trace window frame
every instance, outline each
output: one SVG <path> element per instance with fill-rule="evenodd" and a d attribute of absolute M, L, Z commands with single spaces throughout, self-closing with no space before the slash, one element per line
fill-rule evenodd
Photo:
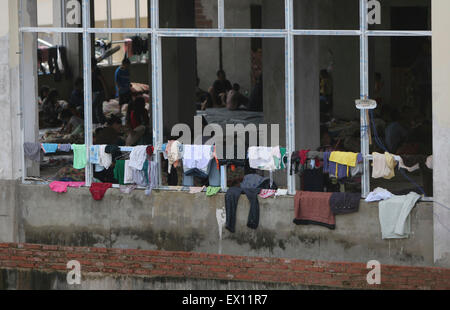
<path fill-rule="evenodd" d="M 77 28 L 37 27 L 23 27 L 23 2 L 28 0 L 19 0 L 19 28 L 21 55 L 20 63 L 21 89 L 21 111 L 24 107 L 24 92 L 22 80 L 24 69 L 23 49 L 25 33 L 37 33 L 41 32 L 54 33 L 78 33 L 83 35 L 83 68 L 85 111 L 85 138 L 87 162 L 86 169 L 86 186 L 91 186 L 93 178 L 93 171 L 92 166 L 89 162 L 89 150 L 93 140 L 92 120 L 91 71 L 91 35 L 96 33 L 151 34 L 152 99 L 152 115 L 153 141 L 159 168 L 161 168 L 160 154 L 162 150 L 163 140 L 163 133 L 162 126 L 163 122 L 162 63 L 161 43 L 163 37 L 190 37 L 194 38 L 211 37 L 220 38 L 229 37 L 252 38 L 284 38 L 285 44 L 285 78 L 286 146 L 288 155 L 295 151 L 295 90 L 294 86 L 295 76 L 294 60 L 295 55 L 294 40 L 295 36 L 351 36 L 360 38 L 360 89 L 361 99 L 370 98 L 369 89 L 369 65 L 368 42 L 370 37 L 415 36 L 421 36 L 432 37 L 432 31 L 403 31 L 369 30 L 367 18 L 368 7 L 367 0 L 359 0 L 359 12 L 360 28 L 353 30 L 328 30 L 294 29 L 294 0 L 285 0 L 285 29 L 225 29 L 225 23 L 224 0 L 217 0 L 218 16 L 218 27 L 210 29 L 176 29 L 159 28 L 159 0 L 150 0 L 150 13 L 151 28 L 138 28 L 140 20 L 139 0 L 135 0 L 136 18 L 136 28 L 112 28 L 111 17 L 111 1 L 107 0 L 108 28 L 91 28 L 90 0 L 81 0 L 82 8 L 82 27 Z M 361 110 L 361 153 L 363 157 L 362 197 L 366 198 L 370 191 L 370 174 L 369 133 L 367 129 L 369 121 L 366 115 L 366 110 Z M 288 194 L 294 195 L 296 191 L 296 178 L 287 173 Z M 22 182 L 25 182 L 26 174 L 25 157 L 23 153 Z M 161 186 L 161 176 L 158 189 L 169 190 L 171 188 Z M 22 116 L 22 139 L 24 139 L 23 113 Z M 288 156 L 288 167 L 292 160 Z M 66 0 L 61 0 L 63 5 Z"/>

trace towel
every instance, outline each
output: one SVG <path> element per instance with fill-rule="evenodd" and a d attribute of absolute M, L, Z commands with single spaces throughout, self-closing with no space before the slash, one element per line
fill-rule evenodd
<path fill-rule="evenodd" d="M 295 216 L 294 223 L 297 225 L 308 225 L 310 224 L 322 226 L 334 230 L 336 225 L 335 217 L 331 210 L 330 205 L 330 200 L 332 193 L 306 192 L 298 191 L 295 196 L 295 206 Z"/>
<path fill-rule="evenodd" d="M 396 176 L 395 175 L 395 171 L 394 171 L 396 164 L 393 155 L 387 152 L 383 155 L 375 152 L 371 155 L 373 155 L 373 166 L 372 177 L 374 178 L 378 178 L 391 179 Z"/>
<path fill-rule="evenodd" d="M 144 165 L 144 163 L 147 159 L 147 146 L 137 146 L 135 147 L 134 147 L 130 155 L 130 160 L 129 167 L 138 170 L 142 170 Z"/>
<path fill-rule="evenodd" d="M 408 238 L 411 232 L 411 222 L 410 213 L 421 196 L 416 193 L 412 192 L 405 196 L 394 196 L 393 198 L 379 202 L 379 217 L 382 233 L 382 239 L 397 239 Z"/>

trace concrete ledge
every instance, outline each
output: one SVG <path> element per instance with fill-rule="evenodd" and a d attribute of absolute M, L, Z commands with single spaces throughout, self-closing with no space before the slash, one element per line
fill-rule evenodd
<path fill-rule="evenodd" d="M 293 198 L 289 197 L 264 200 L 260 199 L 261 211 L 260 227 L 255 231 L 248 229 L 246 223 L 249 210 L 249 204 L 246 197 L 242 195 L 238 208 L 236 233 L 232 234 L 223 229 L 222 241 L 219 236 L 219 229 L 216 217 L 216 210 L 224 207 L 224 194 L 209 198 L 202 194 L 175 193 L 154 191 L 151 197 L 145 196 L 143 191 L 135 191 L 129 195 L 124 195 L 118 190 L 112 189 L 108 191 L 103 201 L 99 202 L 93 200 L 88 189 L 71 189 L 65 194 L 58 194 L 51 192 L 48 186 L 30 185 L 18 185 L 16 206 L 19 216 L 19 242 L 74 246 L 95 246 L 111 248 L 180 251 L 250 256 L 275 257 L 310 260 L 343 261 L 366 263 L 371 260 L 377 260 L 384 264 L 423 266 L 433 266 L 433 208 L 431 203 L 419 203 L 412 213 L 412 235 L 410 239 L 385 241 L 381 239 L 381 231 L 378 216 L 377 204 L 362 203 L 359 213 L 337 217 L 337 229 L 333 231 L 317 226 L 297 226 L 292 223 L 294 211 Z"/>

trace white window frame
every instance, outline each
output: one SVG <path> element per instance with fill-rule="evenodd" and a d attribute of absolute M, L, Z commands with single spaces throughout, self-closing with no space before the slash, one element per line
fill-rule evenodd
<path fill-rule="evenodd" d="M 25 33 L 37 33 L 41 32 L 56 33 L 79 33 L 83 35 L 83 69 L 85 105 L 85 143 L 87 147 L 86 186 L 90 186 L 92 182 L 93 172 L 90 164 L 88 151 L 93 141 L 92 121 L 91 70 L 91 34 L 102 33 L 146 34 L 152 36 L 151 45 L 152 87 L 153 143 L 157 152 L 158 163 L 160 167 L 160 154 L 163 143 L 163 120 L 162 65 L 161 43 L 163 37 L 190 37 L 194 38 L 211 37 L 223 38 L 228 37 L 253 38 L 285 38 L 285 82 L 286 94 L 285 98 L 286 126 L 286 146 L 288 155 L 295 151 L 295 114 L 294 81 L 295 77 L 294 58 L 294 37 L 299 36 L 351 36 L 360 38 L 360 87 L 361 99 L 369 99 L 369 69 L 368 41 L 370 37 L 415 36 L 432 36 L 432 31 L 389 31 L 369 30 L 367 19 L 367 0 L 359 0 L 359 12 L 360 28 L 356 30 L 326 30 L 294 29 L 294 0 L 285 0 L 285 29 L 225 29 L 224 18 L 224 0 L 210 0 L 217 1 L 218 13 L 218 27 L 211 29 L 165 29 L 159 27 L 159 0 L 151 0 L 151 28 L 111 28 L 110 12 L 111 8 L 110 1 L 108 0 L 108 28 L 91 28 L 90 0 L 82 0 L 82 28 L 23 27 L 23 1 L 31 0 L 20 0 L 20 42 L 22 50 Z M 369 125 L 365 110 L 361 110 L 361 152 L 363 159 L 362 197 L 367 197 L 370 191 L 370 174 L 369 133 L 367 129 Z M 295 194 L 296 188 L 296 178 L 287 173 L 287 182 L 289 194 Z M 139 27 L 139 0 L 136 0 L 136 26 Z M 23 153 L 23 182 L 26 180 L 25 157 Z M 21 82 L 24 64 L 23 53 L 21 53 Z M 21 107 L 23 112 L 23 83 L 21 83 Z M 171 189 L 160 185 L 159 189 Z M 290 155 L 287 164 L 290 166 Z"/>

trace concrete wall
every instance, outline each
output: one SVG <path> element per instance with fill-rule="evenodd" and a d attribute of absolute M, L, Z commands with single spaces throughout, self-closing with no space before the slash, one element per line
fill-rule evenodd
<path fill-rule="evenodd" d="M 337 217 L 337 229 L 333 231 L 317 226 L 297 226 L 292 223 L 294 212 L 293 197 L 264 200 L 260 199 L 261 212 L 260 225 L 256 231 L 248 229 L 246 225 L 250 205 L 243 195 L 238 206 L 236 233 L 232 234 L 224 229 L 220 238 L 216 212 L 224 208 L 224 194 L 209 198 L 204 194 L 191 195 L 187 193 L 160 192 L 156 190 L 149 199 L 142 191 L 135 191 L 129 195 L 124 195 L 117 189 L 110 189 L 102 202 L 95 202 L 87 189 L 71 189 L 65 194 L 52 193 L 48 186 L 34 185 L 17 185 L 15 198 L 5 194 L 14 185 L 2 184 L 0 190 L 11 212 L 17 212 L 16 225 L 10 229 L 16 229 L 16 242 L 74 246 L 95 246 L 111 248 L 181 251 L 249 256 L 276 257 L 310 260 L 365 262 L 375 259 L 384 264 L 433 266 L 433 209 L 430 203 L 420 203 L 412 212 L 412 235 L 410 239 L 385 241 L 381 239 L 377 205 L 361 203 L 360 213 Z"/>
<path fill-rule="evenodd" d="M 67 284 L 66 273 L 60 272 L 47 272 L 4 269 L 0 271 L 0 289 L 3 290 L 180 290 L 184 291 L 199 290 L 220 290 L 225 291 L 236 290 L 290 290 L 325 289 L 325 287 L 296 285 L 276 283 L 262 283 L 239 281 L 231 281 L 208 279 L 209 280 L 172 278 L 168 277 L 108 276 L 101 274 L 83 274 L 83 279 L 81 284 L 72 286 Z"/>
<path fill-rule="evenodd" d="M 450 27 L 450 21 L 448 17 L 448 12 L 450 12 L 450 2 L 445 0 L 435 0 L 432 7 L 433 21 L 433 88 L 433 121 L 434 127 L 433 131 L 434 159 L 436 169 L 434 169 L 434 191 L 435 207 L 434 238 L 435 260 L 439 263 L 446 264 L 450 264 L 450 239 L 449 235 L 450 219 L 450 193 L 449 189 L 450 179 L 450 140 L 450 73 L 450 60 L 448 56 L 450 48 L 450 38 L 448 34 Z"/>

